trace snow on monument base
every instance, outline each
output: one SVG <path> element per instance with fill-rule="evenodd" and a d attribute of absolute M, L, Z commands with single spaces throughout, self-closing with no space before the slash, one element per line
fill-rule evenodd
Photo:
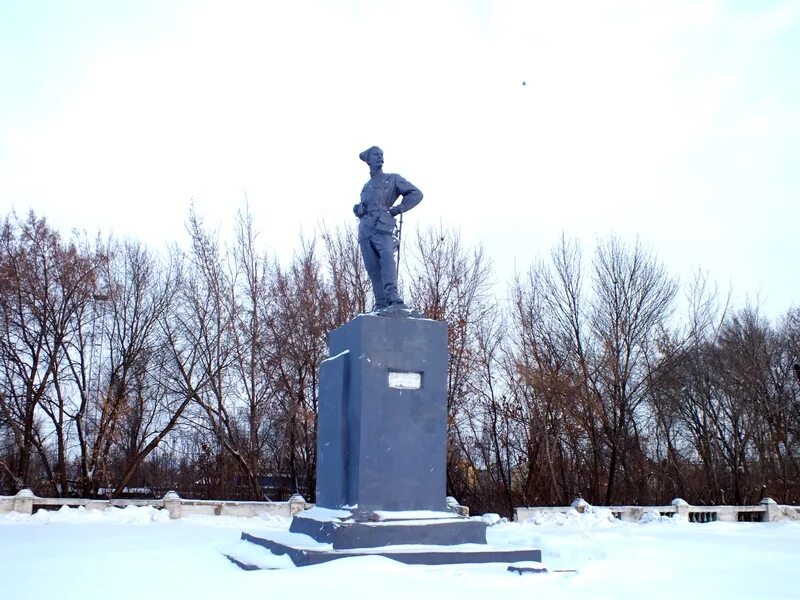
<path fill-rule="evenodd" d="M 369 520 L 362 520 L 363 514 L 314 508 L 294 517 L 289 532 L 272 534 L 268 537 L 259 537 L 243 531 L 241 538 L 245 544 L 225 556 L 245 570 L 285 567 L 269 561 L 269 556 L 255 554 L 251 544 L 259 546 L 275 556 L 288 556 L 294 566 L 308 566 L 342 558 L 361 556 L 383 556 L 403 563 L 433 565 L 477 563 L 513 563 L 525 561 L 541 561 L 541 550 L 530 548 L 498 548 L 486 544 L 486 523 L 452 514 L 430 511 L 378 512 L 370 514 Z"/>

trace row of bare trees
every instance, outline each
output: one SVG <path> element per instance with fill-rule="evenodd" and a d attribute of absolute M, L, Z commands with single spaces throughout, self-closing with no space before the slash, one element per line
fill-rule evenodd
<path fill-rule="evenodd" d="M 754 503 L 767 494 L 782 502 L 800 502 L 800 345 L 800 310 L 792 309 L 774 326 L 752 305 L 734 310 L 701 272 L 688 284 L 683 298 L 677 281 L 642 243 L 627 244 L 613 237 L 600 241 L 587 262 L 577 243 L 562 238 L 546 260 L 535 263 L 512 284 L 506 308 L 498 308 L 491 297 L 473 304 L 469 318 L 451 318 L 451 377 L 466 382 L 451 399 L 450 486 L 454 495 L 480 510 L 497 510 L 509 514 L 517 505 L 566 504 L 579 495 L 594 503 L 661 504 L 680 496 L 694 503 Z M 457 277 L 466 298 L 479 282 Z M 481 254 L 459 251 L 461 259 L 477 267 Z"/>
<path fill-rule="evenodd" d="M 297 491 L 314 498 L 318 368 L 326 353 L 326 333 L 369 308 L 371 292 L 354 235 L 348 228 L 329 229 L 301 242 L 292 260 L 281 262 L 269 253 L 244 209 L 227 244 L 192 211 L 187 222 L 187 244 L 159 254 L 131 240 L 64 238 L 37 215 L 5 217 L 0 237 L 0 494 L 32 486 L 39 494 L 95 496 L 177 489 L 184 495 L 239 498 L 281 497 Z M 592 503 L 662 503 L 679 495 L 694 503 L 750 503 L 767 494 L 784 503 L 800 500 L 800 383 L 794 366 L 800 356 L 800 311 L 794 309 L 772 324 L 753 306 L 734 309 L 702 274 L 683 288 L 646 247 L 608 237 L 586 258 L 579 244 L 563 238 L 548 256 L 517 277 L 504 300 L 497 297 L 491 265 L 481 247 L 466 247 L 456 232 L 439 227 L 422 231 L 408 245 L 402 275 L 410 303 L 431 317 L 449 322 L 448 433 L 448 492 L 477 511 L 510 512 L 515 505 L 565 504 L 580 494 Z"/>
<path fill-rule="evenodd" d="M 304 243 L 289 265 L 281 265 L 260 245 L 247 212 L 241 213 L 232 242 L 224 247 L 196 214 L 189 214 L 187 250 L 172 248 L 165 258 L 132 241 L 64 239 L 43 220 L 32 214 L 23 219 L 11 214 L 2 223 L 0 269 L 0 488 L 11 492 L 26 486 L 47 494 L 114 495 L 133 487 L 178 487 L 193 494 L 262 498 L 265 476 L 277 483 L 276 494 L 314 490 L 318 366 L 326 353 L 326 332 L 364 310 L 366 283 L 355 245 L 344 230 L 326 232 L 320 240 Z"/>

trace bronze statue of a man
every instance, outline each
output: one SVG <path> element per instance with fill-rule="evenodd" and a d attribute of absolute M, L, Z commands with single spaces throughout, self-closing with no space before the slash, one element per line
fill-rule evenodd
<path fill-rule="evenodd" d="M 395 216 L 411 209 L 421 202 L 423 193 L 400 175 L 383 172 L 383 151 L 376 145 L 359 154 L 359 158 L 367 163 L 370 169 L 370 179 L 364 186 L 361 192 L 361 201 L 353 207 L 353 212 L 359 219 L 359 242 L 365 266 L 371 280 L 375 299 L 375 310 L 382 310 L 388 308 L 406 308 L 398 292 L 397 283 L 397 268 L 395 262 L 395 252 L 398 247 L 398 239 L 394 234 L 396 226 Z M 402 201 L 394 206 L 397 199 L 402 196 Z"/>

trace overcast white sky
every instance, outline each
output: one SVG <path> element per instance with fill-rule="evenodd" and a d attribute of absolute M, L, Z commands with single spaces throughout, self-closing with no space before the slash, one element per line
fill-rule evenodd
<path fill-rule="evenodd" d="M 800 1 L 518 1 L 222 1 L 0 0 L 0 210 L 37 211 L 64 232 L 76 228 L 133 237 L 157 247 L 182 238 L 191 198 L 210 225 L 228 228 L 247 194 L 265 245 L 287 256 L 301 228 L 311 232 L 319 222 L 353 224 L 351 209 L 369 172 L 357 153 L 375 143 L 385 150 L 387 172 L 399 172 L 422 189 L 426 200 L 406 217 L 407 226 L 440 223 L 459 229 L 470 243 L 482 241 L 502 280 L 546 253 L 562 233 L 582 239 L 588 252 L 597 238 L 613 233 L 645 242 L 685 282 L 696 267 L 707 269 L 722 287 L 733 284 L 739 300 L 758 297 L 769 316 L 776 316 L 797 303 L 800 234 Z"/>

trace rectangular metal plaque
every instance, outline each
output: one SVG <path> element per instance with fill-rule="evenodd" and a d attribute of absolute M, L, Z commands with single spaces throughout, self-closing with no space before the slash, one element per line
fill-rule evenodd
<path fill-rule="evenodd" d="M 388 387 L 396 389 L 420 389 L 422 381 L 422 374 L 418 372 L 388 371 Z"/>

